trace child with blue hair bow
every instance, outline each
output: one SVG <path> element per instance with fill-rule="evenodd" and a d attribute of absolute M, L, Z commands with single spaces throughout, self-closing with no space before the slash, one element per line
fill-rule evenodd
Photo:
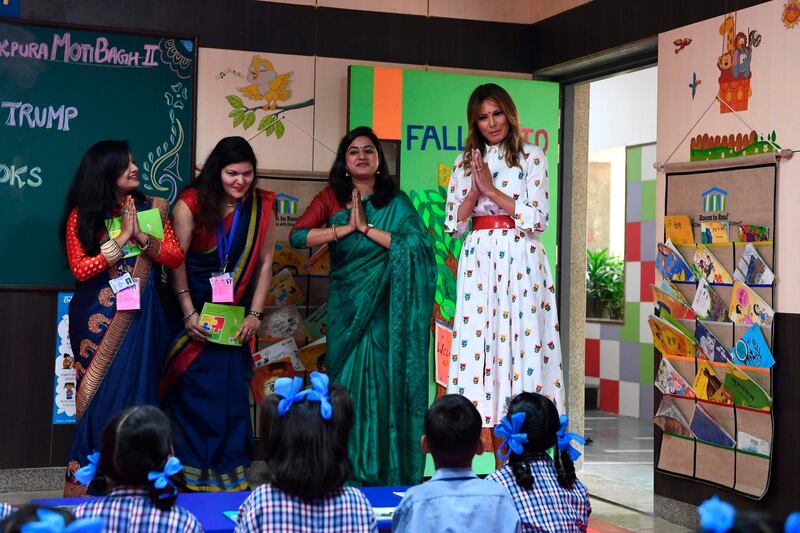
<path fill-rule="evenodd" d="M 304 389 L 302 378 L 280 378 L 275 383 L 275 393 L 267 396 L 262 405 L 261 416 L 261 427 L 268 482 L 255 489 L 239 508 L 235 531 L 239 533 L 251 533 L 279 531 L 312 531 L 316 533 L 366 533 L 377 532 L 377 525 L 373 510 L 365 495 L 356 488 L 343 486 L 353 474 L 353 467 L 348 456 L 348 442 L 354 419 L 353 405 L 347 390 L 339 384 L 330 385 L 328 376 L 313 371 L 310 375 L 311 388 Z"/>
<path fill-rule="evenodd" d="M 497 452 L 500 459 L 509 462 L 485 478 L 503 485 L 510 492 L 521 519 L 523 532 L 586 531 L 591 510 L 587 487 L 577 479 L 573 463 L 582 454 L 570 444 L 574 441 L 584 444 L 582 436 L 567 431 L 568 417 L 559 413 L 551 400 L 541 394 L 525 392 L 513 398 L 509 404 L 507 415 L 495 428 L 495 436 L 504 439 Z M 554 447 L 558 448 L 552 459 L 547 451 Z"/>
<path fill-rule="evenodd" d="M 143 405 L 127 409 L 111 420 L 103 431 L 100 451 L 89 455 L 89 464 L 76 472 L 75 477 L 82 485 L 88 485 L 89 494 L 104 494 L 106 497 L 80 504 L 73 512 L 77 518 L 98 517 L 105 521 L 104 531 L 113 532 L 201 533 L 203 529 L 196 517 L 187 510 L 175 504 L 178 494 L 176 485 L 183 468 L 178 458 L 173 455 L 171 423 L 163 411 L 153 406 Z"/>

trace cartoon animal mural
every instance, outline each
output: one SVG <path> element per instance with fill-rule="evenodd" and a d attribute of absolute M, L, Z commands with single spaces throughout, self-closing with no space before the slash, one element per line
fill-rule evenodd
<path fill-rule="evenodd" d="M 787 2 L 783 7 L 781 19 L 784 25 L 788 29 L 793 29 L 800 21 L 800 0 L 788 0 Z"/>
<path fill-rule="evenodd" d="M 293 71 L 278 75 L 272 63 L 267 59 L 255 54 L 251 61 L 246 78 L 251 84 L 237 89 L 248 98 L 254 100 L 266 100 L 263 109 L 267 111 L 276 109 L 279 101 L 285 101 L 291 98 L 291 79 Z"/>
<path fill-rule="evenodd" d="M 723 38 L 723 53 L 717 58 L 717 66 L 720 71 L 719 83 L 720 113 L 747 111 L 749 99 L 752 94 L 752 89 L 750 84 L 752 76 L 751 66 L 753 49 L 759 46 L 761 41 L 761 36 L 757 30 L 751 30 L 748 35 L 743 32 L 737 32 L 737 24 L 735 15 L 728 14 L 719 28 L 719 33 Z"/>

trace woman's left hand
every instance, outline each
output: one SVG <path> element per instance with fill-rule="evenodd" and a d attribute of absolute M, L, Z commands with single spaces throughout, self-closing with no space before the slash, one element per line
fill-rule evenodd
<path fill-rule="evenodd" d="M 473 181 L 483 195 L 490 197 L 493 193 L 497 191 L 493 183 L 490 170 L 486 165 L 479 150 L 473 150 L 472 155 L 472 167 Z"/>
<path fill-rule="evenodd" d="M 252 315 L 248 315 L 236 333 L 235 338 L 239 340 L 243 344 L 249 341 L 251 337 L 257 333 L 261 325 L 261 321 L 256 317 Z"/>

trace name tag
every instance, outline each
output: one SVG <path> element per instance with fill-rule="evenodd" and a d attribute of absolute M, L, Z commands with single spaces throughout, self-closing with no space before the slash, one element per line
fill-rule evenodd
<path fill-rule="evenodd" d="M 134 282 L 130 274 L 126 272 L 122 275 L 118 277 L 110 279 L 109 282 L 113 292 L 116 294 L 126 289 L 134 286 Z"/>
<path fill-rule="evenodd" d="M 212 303 L 230 303 L 234 301 L 233 282 L 231 275 L 228 273 L 221 273 L 210 278 L 210 281 L 212 289 Z"/>
<path fill-rule="evenodd" d="M 124 289 L 117 293 L 116 300 L 117 310 L 140 310 L 140 279 L 136 277 L 133 281 L 134 285 L 128 288 Z"/>

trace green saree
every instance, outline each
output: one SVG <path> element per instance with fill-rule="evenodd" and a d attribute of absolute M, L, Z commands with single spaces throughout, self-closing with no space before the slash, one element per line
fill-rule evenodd
<path fill-rule="evenodd" d="M 415 485 L 423 479 L 424 459 L 420 446 L 424 415 L 427 408 L 430 324 L 436 278 L 434 258 L 424 225 L 408 197 L 399 191 L 394 199 L 381 209 L 376 209 L 368 199 L 363 202 L 367 220 L 377 228 L 392 233 L 389 251 L 358 232 L 330 244 L 331 268 L 328 304 L 327 367 L 331 380 L 347 387 L 354 404 L 355 420 L 349 443 L 349 454 L 354 466 L 353 485 Z M 351 211 L 342 209 L 330 217 L 326 224 L 347 225 Z M 293 246 L 304 245 L 308 230 L 300 227 L 300 220 L 292 235 Z"/>

